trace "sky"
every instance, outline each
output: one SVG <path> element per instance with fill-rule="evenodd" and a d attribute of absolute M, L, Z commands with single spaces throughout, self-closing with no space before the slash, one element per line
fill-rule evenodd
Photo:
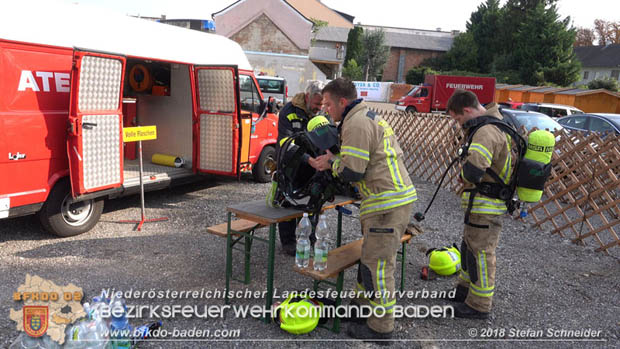
<path fill-rule="evenodd" d="M 457 30 L 465 31 L 465 23 L 483 0 L 338 0 L 321 0 L 327 6 L 345 13 L 355 16 L 355 23 L 386 26 L 433 30 L 440 28 L 445 31 Z M 235 2 L 235 0 L 61 0 L 66 2 L 90 5 L 125 14 L 158 17 L 164 13 L 169 19 L 177 18 L 190 19 L 211 19 L 211 14 L 220 10 Z M 579 27 L 594 28 L 593 21 L 598 18 L 610 21 L 620 21 L 620 0 L 558 0 L 559 14 L 564 18 L 570 15 L 574 26 Z M 500 0 L 503 5 L 507 0 Z"/>

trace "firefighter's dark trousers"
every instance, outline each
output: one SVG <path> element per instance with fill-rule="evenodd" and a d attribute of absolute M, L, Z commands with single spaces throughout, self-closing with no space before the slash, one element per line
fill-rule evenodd
<path fill-rule="evenodd" d="M 395 282 L 394 275 L 397 252 L 400 246 L 400 240 L 409 222 L 413 204 L 407 204 L 367 218 L 362 217 L 361 222 L 364 240 L 357 278 L 358 298 L 354 301 L 363 305 L 371 305 L 376 311 L 367 319 L 367 325 L 372 329 L 381 333 L 393 332 L 394 328 L 393 308 L 396 303 L 395 294 Z M 367 297 L 370 293 L 375 297 Z"/>
<path fill-rule="evenodd" d="M 481 312 L 490 312 L 492 305 L 492 300 L 494 292 L 495 281 L 496 261 L 495 251 L 497 247 L 502 226 L 500 216 L 481 214 L 470 214 L 470 224 L 478 225 L 482 227 L 476 227 L 465 224 L 463 234 L 463 241 L 461 247 L 461 264 L 462 268 L 459 274 L 459 285 L 469 288 L 465 303 L 472 308 Z"/>

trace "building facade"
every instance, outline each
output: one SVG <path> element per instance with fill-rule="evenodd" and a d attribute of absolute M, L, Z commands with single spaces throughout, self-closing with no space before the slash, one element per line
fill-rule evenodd
<path fill-rule="evenodd" d="M 582 67 L 580 74 L 581 79 L 573 85 L 577 86 L 588 84 L 590 81 L 598 79 L 611 79 L 620 80 L 620 44 L 611 44 L 603 46 L 583 46 L 574 48 L 575 54 L 581 63 Z"/>

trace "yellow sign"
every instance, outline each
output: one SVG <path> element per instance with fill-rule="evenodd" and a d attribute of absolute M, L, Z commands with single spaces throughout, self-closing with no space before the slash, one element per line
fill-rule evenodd
<path fill-rule="evenodd" d="M 155 124 L 154 126 L 145 126 L 135 127 L 123 128 L 123 142 L 133 142 L 141 140 L 153 140 L 157 138 L 157 133 Z"/>

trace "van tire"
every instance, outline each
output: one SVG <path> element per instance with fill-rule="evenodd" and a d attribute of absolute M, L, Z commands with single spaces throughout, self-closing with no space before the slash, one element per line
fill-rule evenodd
<path fill-rule="evenodd" d="M 272 171 L 268 167 L 270 160 L 275 162 L 276 154 L 275 148 L 272 146 L 265 146 L 262 151 L 257 162 L 253 165 L 252 169 L 252 173 L 255 181 L 261 183 L 266 183 L 271 181 Z"/>
<path fill-rule="evenodd" d="M 406 108 L 406 112 L 409 113 L 413 113 L 417 112 L 417 109 L 413 106 L 409 106 Z"/>
<path fill-rule="evenodd" d="M 100 219 L 103 210 L 104 202 L 103 198 L 90 199 L 77 203 L 72 203 L 71 187 L 68 179 L 62 179 L 54 186 L 42 208 L 38 213 L 39 219 L 44 229 L 50 233 L 62 237 L 68 237 L 78 235 L 86 232 L 92 229 Z M 71 207 L 73 205 L 77 206 Z"/>

